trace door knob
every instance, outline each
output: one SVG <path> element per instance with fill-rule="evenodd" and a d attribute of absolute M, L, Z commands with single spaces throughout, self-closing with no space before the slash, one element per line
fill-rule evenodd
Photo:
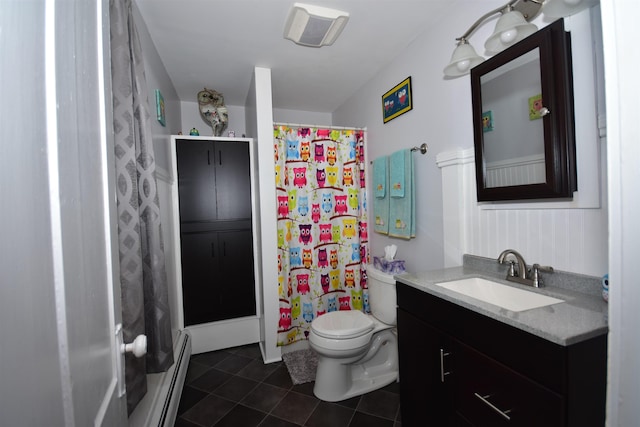
<path fill-rule="evenodd" d="M 147 339 L 146 335 L 142 334 L 136 337 L 132 343 L 126 344 L 122 344 L 121 350 L 123 354 L 126 353 L 132 353 L 137 359 L 145 355 L 147 351 Z"/>

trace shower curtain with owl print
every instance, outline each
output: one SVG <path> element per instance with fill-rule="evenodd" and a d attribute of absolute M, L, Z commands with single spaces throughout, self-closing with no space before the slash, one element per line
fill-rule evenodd
<path fill-rule="evenodd" d="M 340 310 L 355 310 L 369 312 L 367 280 L 365 266 L 368 262 L 368 247 L 366 207 L 364 144 L 365 134 L 363 130 L 335 129 L 280 126 L 274 126 L 274 148 L 277 196 L 278 277 L 279 306 L 278 345 L 287 345 L 307 338 L 312 320 L 328 312 Z"/>

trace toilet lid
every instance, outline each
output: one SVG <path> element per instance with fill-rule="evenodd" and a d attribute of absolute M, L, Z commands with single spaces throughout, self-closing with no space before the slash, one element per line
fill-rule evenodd
<path fill-rule="evenodd" d="M 347 311 L 336 311 L 325 314 L 313 320 L 312 325 L 312 330 L 317 334 L 324 337 L 329 338 L 346 339 L 365 334 L 374 328 L 374 322 L 370 317 L 359 311 L 355 310 Z"/>

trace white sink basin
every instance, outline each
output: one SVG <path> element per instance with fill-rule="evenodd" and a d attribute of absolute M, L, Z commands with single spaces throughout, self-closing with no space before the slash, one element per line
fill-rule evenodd
<path fill-rule="evenodd" d="M 470 297 L 497 306 L 516 312 L 542 307 L 563 302 L 563 300 L 516 288 L 481 278 L 469 278 L 460 280 L 438 283 L 436 285 Z"/>

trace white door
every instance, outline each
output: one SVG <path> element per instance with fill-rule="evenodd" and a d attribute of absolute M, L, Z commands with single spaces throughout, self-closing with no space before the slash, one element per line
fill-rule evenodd
<path fill-rule="evenodd" d="M 117 268 L 117 234 L 114 227 L 113 144 L 108 132 L 110 121 L 109 55 L 108 0 L 86 2 L 62 0 L 2 1 L 0 12 L 0 191 L 0 333 L 0 361 L 0 410 L 3 425 L 22 426 L 42 425 L 57 426 L 127 426 L 126 401 L 119 380 L 119 354 L 115 333 L 121 314 Z"/>

